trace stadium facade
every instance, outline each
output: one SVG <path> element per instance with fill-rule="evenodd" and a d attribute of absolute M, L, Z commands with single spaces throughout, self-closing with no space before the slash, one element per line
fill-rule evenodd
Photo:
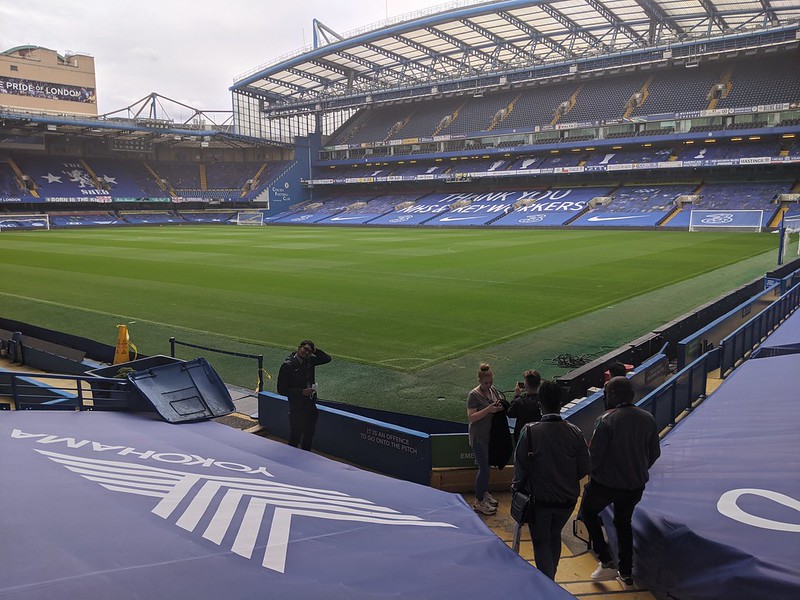
<path fill-rule="evenodd" d="M 94 58 L 84 53 L 75 53 L 62 55 L 50 49 L 36 46 L 19 46 L 0 53 L 0 94 L 2 94 L 2 105 L 12 109 L 43 112 L 57 114 L 71 114 L 89 116 L 97 116 L 97 103 Z"/>

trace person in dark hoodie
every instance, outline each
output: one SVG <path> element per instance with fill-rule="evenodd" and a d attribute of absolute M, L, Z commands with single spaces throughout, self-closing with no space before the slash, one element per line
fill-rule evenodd
<path fill-rule="evenodd" d="M 589 481 L 584 492 L 580 512 L 590 537 L 593 548 L 600 562 L 591 577 L 595 582 L 617 578 L 626 586 L 633 586 L 632 572 L 633 550 L 632 517 L 636 504 L 640 501 L 649 477 L 649 469 L 660 456 L 659 436 L 654 418 L 650 413 L 633 405 L 634 390 L 630 380 L 623 376 L 611 377 L 605 387 L 605 393 L 608 409 L 598 418 L 590 444 L 592 468 Z M 602 532 L 599 514 L 604 508 L 613 503 L 614 507 L 614 521 L 618 542 L 618 569 L 614 568 L 611 554 Z"/>
<path fill-rule="evenodd" d="M 316 404 L 316 390 L 315 367 L 331 362 L 331 356 L 315 346 L 314 342 L 310 340 L 303 340 L 296 351 L 287 356 L 280 368 L 277 383 L 277 389 L 278 393 L 287 397 L 289 402 L 289 418 L 290 430 L 288 444 L 294 447 L 300 446 L 304 450 L 310 450 L 317 423 L 318 411 Z"/>

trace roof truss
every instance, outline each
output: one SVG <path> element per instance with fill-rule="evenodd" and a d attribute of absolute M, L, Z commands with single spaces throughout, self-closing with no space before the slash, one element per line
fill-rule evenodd
<path fill-rule="evenodd" d="M 425 88 L 442 83 L 472 80 L 480 81 L 521 70 L 567 64 L 604 56 L 703 42 L 744 30 L 750 35 L 755 28 L 800 28 L 800 0 L 495 0 L 428 14 L 408 21 L 386 23 L 370 31 L 344 37 L 318 21 L 314 20 L 314 47 L 237 80 L 231 90 L 269 99 L 273 105 L 292 106 L 367 95 L 376 92 Z"/>

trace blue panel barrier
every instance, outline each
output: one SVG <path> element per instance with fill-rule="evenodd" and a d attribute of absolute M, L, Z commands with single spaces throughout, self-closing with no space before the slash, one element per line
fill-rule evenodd
<path fill-rule="evenodd" d="M 430 486 L 432 468 L 430 434 L 402 427 L 318 403 L 319 414 L 313 448 L 363 467 L 406 480 Z M 284 439 L 288 439 L 288 402 L 285 397 L 267 392 L 261 392 L 258 397 L 260 424 L 267 427 L 270 433 Z"/>
<path fill-rule="evenodd" d="M 759 311 L 764 307 L 769 306 L 780 293 L 780 286 L 774 283 L 768 288 L 710 323 L 706 326 L 694 332 L 689 336 L 679 341 L 677 345 L 677 368 L 681 369 L 714 346 L 720 344 L 722 339 L 738 326 L 746 322 L 754 311 Z M 710 365 L 711 370 L 717 365 Z"/>
<path fill-rule="evenodd" d="M 724 378 L 733 368 L 765 339 L 770 332 L 795 310 L 800 306 L 800 282 L 793 287 L 772 304 L 724 338 L 720 343 L 720 376 Z"/>
<path fill-rule="evenodd" d="M 682 369 L 667 381 L 658 387 L 637 403 L 639 407 L 651 413 L 655 419 L 659 431 L 674 425 L 677 417 L 686 410 L 690 409 L 695 402 L 705 395 L 707 374 L 709 370 L 709 365 L 713 359 L 713 355 L 718 351 L 713 351 L 704 354 Z"/>

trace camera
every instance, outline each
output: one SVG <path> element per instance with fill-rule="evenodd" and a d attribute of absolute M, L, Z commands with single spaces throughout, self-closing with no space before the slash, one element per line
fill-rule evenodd
<path fill-rule="evenodd" d="M 520 388 L 525 388 L 525 386 L 524 382 L 518 381 L 517 384 Z"/>

